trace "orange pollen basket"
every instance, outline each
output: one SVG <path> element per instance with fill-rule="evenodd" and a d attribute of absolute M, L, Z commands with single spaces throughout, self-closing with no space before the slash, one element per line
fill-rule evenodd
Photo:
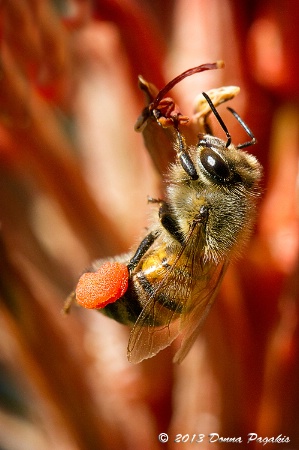
<path fill-rule="evenodd" d="M 83 274 L 79 280 L 76 289 L 76 300 L 79 305 L 89 309 L 104 308 L 107 304 L 112 303 L 119 299 L 126 291 L 128 287 L 128 283 L 129 273 L 126 265 L 118 262 L 106 262 L 95 272 L 88 272 Z"/>

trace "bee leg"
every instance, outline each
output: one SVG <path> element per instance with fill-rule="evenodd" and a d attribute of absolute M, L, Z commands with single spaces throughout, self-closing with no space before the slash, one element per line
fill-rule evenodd
<path fill-rule="evenodd" d="M 71 308 L 73 304 L 74 302 L 75 304 L 76 296 L 75 291 L 73 291 L 67 298 L 64 303 L 63 307 L 61 311 L 62 314 L 67 314 L 69 313 Z"/>
<path fill-rule="evenodd" d="M 175 147 L 177 154 L 178 157 L 182 166 L 182 167 L 192 180 L 197 180 L 199 177 L 193 162 L 187 150 L 187 148 L 186 143 L 184 138 L 181 134 L 178 127 L 177 123 L 174 128 L 177 134 L 177 144 Z"/>
<path fill-rule="evenodd" d="M 157 230 L 150 232 L 142 241 L 138 247 L 134 255 L 131 259 L 127 266 L 130 272 L 135 269 L 136 265 L 137 266 L 141 259 L 159 235 L 161 233 Z"/>
<path fill-rule="evenodd" d="M 159 215 L 160 221 L 162 225 L 176 240 L 182 244 L 184 243 L 184 238 L 180 230 L 179 226 L 177 222 L 174 218 L 171 212 L 169 205 L 164 201 L 160 203 Z"/>
<path fill-rule="evenodd" d="M 149 196 L 148 201 L 152 203 L 158 203 L 160 204 L 159 213 L 159 217 L 161 224 L 176 240 L 182 244 L 184 243 L 184 238 L 175 219 L 173 217 L 168 204 L 163 200 L 159 199 L 155 199 Z"/>

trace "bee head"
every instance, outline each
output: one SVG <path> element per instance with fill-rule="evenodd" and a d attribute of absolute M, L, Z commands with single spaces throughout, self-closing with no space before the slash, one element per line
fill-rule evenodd
<path fill-rule="evenodd" d="M 241 149 L 255 143 L 256 141 L 251 131 L 234 110 L 229 109 L 247 133 L 252 140 L 235 146 L 231 141 L 231 137 L 224 123 L 208 95 L 204 93 L 205 98 L 226 135 L 227 139 L 223 140 L 210 134 L 202 134 L 196 146 L 186 146 L 184 139 L 177 130 L 178 137 L 175 145 L 175 149 L 179 158 L 176 164 L 172 166 L 169 179 L 168 196 L 182 235 L 187 236 L 192 223 L 196 228 L 200 223 L 200 234 L 206 260 L 218 261 L 233 250 L 241 249 L 250 234 L 255 216 L 255 210 L 256 198 L 259 194 L 259 183 L 261 176 L 261 167 L 256 158 Z M 185 155 L 189 157 L 190 163 L 185 164 Z"/>
<path fill-rule="evenodd" d="M 209 96 L 204 91 L 202 94 L 209 105 L 215 117 L 228 138 L 224 146 L 223 141 L 214 137 L 211 143 L 211 136 L 207 134 L 202 135 L 198 145 L 204 147 L 200 155 L 200 161 L 204 169 L 217 181 L 222 182 L 226 182 L 230 180 L 232 176 L 229 165 L 221 155 L 215 148 L 228 149 L 231 144 L 231 136 L 224 122 L 215 107 Z M 184 138 L 179 131 L 178 124 L 174 124 L 174 128 L 177 134 L 177 142 L 175 146 L 182 167 L 192 180 L 197 180 L 199 177 L 194 164 L 189 154 Z M 247 147 L 256 143 L 256 139 L 250 129 L 240 117 L 233 109 L 228 107 L 227 109 L 232 113 L 249 136 L 252 139 L 236 146 L 235 149 L 241 149 Z"/>
<path fill-rule="evenodd" d="M 234 185 L 239 186 L 241 185 L 250 190 L 260 178 L 260 173 L 261 169 L 255 157 L 241 150 L 231 143 L 227 148 L 224 141 L 216 137 L 209 135 L 203 135 L 198 144 L 194 153 L 192 149 L 192 157 L 196 162 L 198 171 L 200 171 L 200 178 L 206 179 L 209 185 L 214 185 L 217 190 L 222 187 L 231 189 Z"/>

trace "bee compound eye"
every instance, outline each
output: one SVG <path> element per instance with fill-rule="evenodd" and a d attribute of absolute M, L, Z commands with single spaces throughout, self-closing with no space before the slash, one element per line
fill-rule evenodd
<path fill-rule="evenodd" d="M 210 148 L 206 147 L 200 152 L 200 161 L 202 165 L 211 177 L 221 182 L 229 180 L 231 177 L 231 172 L 229 167 L 227 163 L 217 152 Z"/>

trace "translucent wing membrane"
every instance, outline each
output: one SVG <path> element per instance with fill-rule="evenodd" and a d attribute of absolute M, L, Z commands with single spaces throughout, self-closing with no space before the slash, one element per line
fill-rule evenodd
<path fill-rule="evenodd" d="M 198 223 L 190 230 L 188 238 L 172 264 L 166 269 L 164 275 L 152 285 L 153 290 L 150 296 L 143 293 L 145 305 L 131 332 L 128 347 L 128 358 L 130 362 L 137 363 L 156 354 L 171 344 L 178 335 L 182 333 L 183 339 L 181 348 L 176 356 L 176 360 L 180 362 L 185 357 L 196 337 L 201 325 L 213 302 L 220 281 L 223 275 L 226 265 L 225 261 L 217 265 L 210 261 L 203 262 L 203 254 L 201 250 L 203 246 L 202 237 L 200 228 L 202 224 Z"/>
<path fill-rule="evenodd" d="M 182 340 L 181 345 L 174 357 L 174 362 L 181 363 L 188 353 L 196 339 L 203 324 L 213 304 L 222 280 L 228 266 L 228 261 L 225 260 L 214 267 L 204 283 L 204 276 L 201 285 L 194 285 L 192 292 L 192 307 L 189 313 L 181 318 L 181 328 Z"/>

